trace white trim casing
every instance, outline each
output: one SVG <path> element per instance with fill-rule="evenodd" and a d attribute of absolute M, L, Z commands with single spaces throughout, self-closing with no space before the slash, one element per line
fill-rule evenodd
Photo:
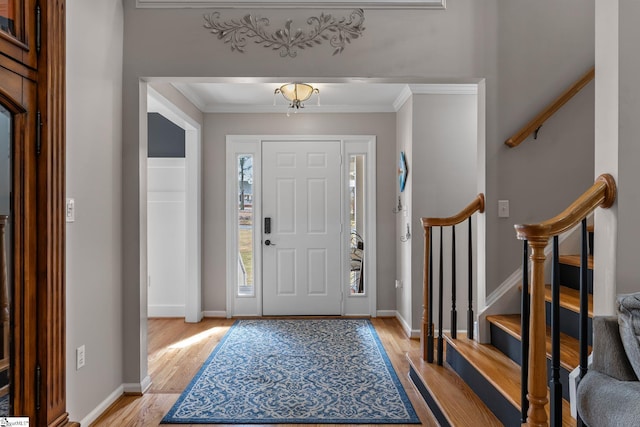
<path fill-rule="evenodd" d="M 262 250 L 261 239 L 262 233 L 261 192 L 261 138 L 257 136 L 234 136 L 228 135 L 226 139 L 226 254 L 226 291 L 227 295 L 226 314 L 228 318 L 235 316 L 262 316 L 262 275 L 257 273 L 262 271 Z M 241 154 L 249 154 L 253 156 L 253 224 L 253 251 L 254 287 L 255 291 L 253 296 L 237 296 L 236 292 L 238 268 L 238 249 L 237 200 L 237 156 Z"/>
<path fill-rule="evenodd" d="M 343 138 L 343 178 L 342 182 L 343 192 L 343 222 L 344 226 L 343 241 L 345 254 L 349 254 L 350 232 L 348 224 L 349 219 L 349 195 L 345 190 L 349 177 L 348 162 L 349 156 L 362 154 L 366 157 L 365 183 L 365 208 L 363 241 L 364 239 L 364 267 L 365 289 L 364 295 L 351 295 L 348 282 L 349 269 L 349 260 L 345 255 L 343 268 L 345 285 L 343 289 L 344 294 L 343 303 L 343 315 L 368 315 L 372 317 L 377 317 L 377 290 L 376 227 L 376 135 L 352 136 Z"/>
<path fill-rule="evenodd" d="M 202 139 L 201 125 L 150 86 L 147 84 L 147 95 L 149 102 L 148 111 L 157 112 L 178 126 L 185 130 L 186 191 L 186 246 L 185 281 L 186 285 L 185 294 L 185 307 L 183 313 L 186 322 L 197 323 L 202 319 L 201 283 L 202 247 L 202 221 L 201 217 L 202 205 L 202 154 Z"/>

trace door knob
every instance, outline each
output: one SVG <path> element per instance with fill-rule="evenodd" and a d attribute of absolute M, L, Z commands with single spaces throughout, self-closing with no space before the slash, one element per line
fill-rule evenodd
<path fill-rule="evenodd" d="M 266 246 L 275 246 L 276 244 L 271 242 L 268 238 L 267 240 L 264 241 L 266 242 L 264 242 Z"/>

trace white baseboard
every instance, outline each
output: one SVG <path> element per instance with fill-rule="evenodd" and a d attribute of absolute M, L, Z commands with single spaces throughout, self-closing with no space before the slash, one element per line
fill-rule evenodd
<path fill-rule="evenodd" d="M 204 311 L 204 317 L 215 318 L 225 318 L 228 316 L 227 315 L 226 311 Z"/>
<path fill-rule="evenodd" d="M 127 394 L 144 394 L 150 387 L 152 383 L 151 379 L 148 374 L 140 383 L 127 383 L 123 384 L 123 392 Z"/>
<path fill-rule="evenodd" d="M 149 305 L 147 317 L 159 317 L 157 318 L 165 317 L 169 317 L 173 318 L 178 317 L 185 317 L 185 305 Z"/>
<path fill-rule="evenodd" d="M 420 338 L 420 330 L 412 329 L 408 322 L 402 317 L 400 313 L 396 311 L 395 316 L 400 323 L 407 337 L 412 338 Z"/>
<path fill-rule="evenodd" d="M 377 310 L 376 315 L 378 317 L 397 317 L 397 311 L 395 310 Z"/>
<path fill-rule="evenodd" d="M 122 385 L 115 390 L 102 402 L 84 418 L 80 422 L 80 426 L 88 426 L 92 423 L 118 399 L 123 395 L 124 391 L 124 386 Z"/>

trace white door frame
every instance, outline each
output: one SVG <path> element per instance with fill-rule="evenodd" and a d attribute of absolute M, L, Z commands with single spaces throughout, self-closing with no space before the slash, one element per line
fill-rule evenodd
<path fill-rule="evenodd" d="M 254 159 L 253 183 L 254 201 L 254 237 L 253 241 L 254 257 L 254 271 L 262 272 L 262 227 L 261 198 L 261 151 L 262 141 L 267 140 L 289 141 L 293 140 L 314 141 L 340 140 L 342 148 L 342 175 L 344 184 L 348 175 L 348 165 L 345 159 L 352 154 L 366 154 L 367 170 L 365 231 L 366 239 L 374 244 L 365 245 L 365 269 L 366 291 L 365 295 L 351 296 L 348 291 L 348 260 L 343 256 L 344 262 L 341 266 L 342 288 L 343 295 L 341 311 L 343 315 L 369 315 L 374 318 L 377 313 L 376 280 L 376 137 L 371 135 L 227 135 L 226 140 L 226 272 L 227 293 L 226 304 L 227 317 L 242 316 L 262 316 L 262 291 L 261 274 L 254 274 L 255 295 L 251 297 L 237 296 L 236 290 L 237 282 L 237 263 L 238 241 L 236 202 L 237 196 L 237 170 L 236 161 L 238 154 L 252 154 Z M 348 254 L 349 236 L 345 213 L 346 209 L 342 209 L 343 239 L 343 253 Z M 341 185 L 341 196 L 345 206 L 347 194 L 345 186 Z"/>
<path fill-rule="evenodd" d="M 202 320 L 203 314 L 201 296 L 201 256 L 202 247 L 201 238 L 202 234 L 201 215 L 201 152 L 201 125 L 149 85 L 147 85 L 148 106 L 147 111 L 157 112 L 178 126 L 185 130 L 186 194 L 186 212 L 185 223 L 186 227 L 185 280 L 185 322 L 195 323 Z"/>

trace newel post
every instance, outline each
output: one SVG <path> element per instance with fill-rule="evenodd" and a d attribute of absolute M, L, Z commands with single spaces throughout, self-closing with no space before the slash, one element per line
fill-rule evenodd
<path fill-rule="evenodd" d="M 546 257 L 544 251 L 548 241 L 548 236 L 529 238 L 529 245 L 532 250 L 530 258 L 532 264 L 530 286 L 531 291 L 530 300 L 530 336 L 528 390 L 529 409 L 527 415 L 527 427 L 537 427 L 548 426 L 545 406 L 548 402 L 547 391 L 546 343 L 545 341 L 546 329 L 545 310 L 544 265 Z"/>

